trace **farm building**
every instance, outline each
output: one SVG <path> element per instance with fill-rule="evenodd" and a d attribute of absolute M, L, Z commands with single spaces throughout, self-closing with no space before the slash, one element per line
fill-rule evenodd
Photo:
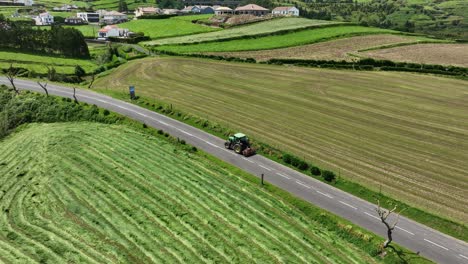
<path fill-rule="evenodd" d="M 269 12 L 269 10 L 263 7 L 259 6 L 255 4 L 248 4 L 248 5 L 237 7 L 235 10 L 235 14 L 246 14 L 258 16 L 262 16 L 268 14 Z"/>
<path fill-rule="evenodd" d="M 94 13 L 80 12 L 82 13 L 77 13 L 77 17 L 80 18 L 89 23 L 99 23 L 100 21 L 100 17 L 99 13 Z"/>
<path fill-rule="evenodd" d="M 98 38 L 101 39 L 106 39 L 110 37 L 128 37 L 129 31 L 128 29 L 119 28 L 117 25 L 109 25 L 104 27 L 98 31 Z"/>
<path fill-rule="evenodd" d="M 87 22 L 80 17 L 69 17 L 65 19 L 64 23 L 68 25 L 78 25 L 87 24 Z"/>
<path fill-rule="evenodd" d="M 293 6 L 288 6 L 290 7 L 277 7 L 272 10 L 272 14 L 274 15 L 285 16 L 299 16 L 299 9 Z"/>
<path fill-rule="evenodd" d="M 190 13 L 207 14 L 213 14 L 215 13 L 213 7 L 209 6 L 196 5 L 194 6 L 188 6 L 179 11 L 182 13 Z"/>
<path fill-rule="evenodd" d="M 152 7 L 138 7 L 135 11 L 135 17 L 145 16 L 146 15 L 156 15 L 162 13 L 162 10 L 158 8 Z"/>
<path fill-rule="evenodd" d="M 37 25 L 50 25 L 54 23 L 54 17 L 47 12 L 45 12 L 38 15 L 39 16 L 34 17 L 35 23 Z"/>
<path fill-rule="evenodd" d="M 223 15 L 232 14 L 234 13 L 234 9 L 233 11 L 232 9 L 228 7 L 219 6 L 214 8 L 215 15 Z"/>
<path fill-rule="evenodd" d="M 181 11 L 177 9 L 163 9 L 162 12 L 162 14 L 166 15 L 170 15 L 179 14 Z"/>
<path fill-rule="evenodd" d="M 124 14 L 116 11 L 108 11 L 110 12 L 105 12 L 103 15 L 103 22 L 106 24 L 114 24 L 126 22 L 128 19 L 127 15 Z"/>

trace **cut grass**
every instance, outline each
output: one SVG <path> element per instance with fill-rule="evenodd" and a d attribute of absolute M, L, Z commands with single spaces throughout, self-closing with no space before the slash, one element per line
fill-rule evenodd
<path fill-rule="evenodd" d="M 202 263 L 213 262 L 318 263 L 372 263 L 381 262 L 374 249 L 380 241 L 373 235 L 286 193 L 270 185 L 260 188 L 256 179 L 202 153 L 196 154 L 189 153 L 161 138 L 156 138 L 121 125 L 106 125 L 91 123 L 30 124 L 1 142 L 0 147 L 0 185 L 3 192 L 0 201 L 2 207 L 0 236 L 0 257 L 7 262 L 82 262 L 102 263 L 179 262 Z M 426 260 L 406 251 L 402 257 L 416 263 L 430 263 Z M 392 263 L 400 259 L 391 252 L 382 262 Z M 364 251 L 373 251 L 373 257 Z"/>
<path fill-rule="evenodd" d="M 183 111 L 212 120 L 232 129 L 244 131 L 260 141 L 293 153 L 324 168 L 340 172 L 343 178 L 360 183 L 374 190 L 381 189 L 384 194 L 426 211 L 465 223 L 467 218 L 466 206 L 468 182 L 464 171 L 468 170 L 466 166 L 468 134 L 467 105 L 465 93 L 466 81 L 403 73 L 337 71 L 263 65 L 239 64 L 195 59 L 175 58 L 146 59 L 123 66 L 110 75 L 96 82 L 94 86 L 104 90 L 122 91 L 130 83 L 137 86 L 139 95 L 148 98 L 157 98 Z M 439 91 L 444 86 L 444 92 Z"/>
<path fill-rule="evenodd" d="M 134 32 L 143 32 L 147 36 L 153 39 L 186 35 L 213 31 L 220 30 L 220 29 L 210 27 L 198 24 L 195 24 L 190 21 L 199 18 L 203 18 L 207 16 L 201 15 L 199 16 L 188 16 L 181 19 L 177 17 L 172 17 L 168 19 L 150 19 L 134 20 L 124 23 L 118 25 L 122 28 L 127 28 Z"/>
<path fill-rule="evenodd" d="M 211 41 L 221 40 L 235 38 L 245 36 L 252 36 L 288 30 L 293 30 L 315 26 L 334 24 L 338 22 L 300 18 L 282 18 L 280 19 L 275 19 L 256 23 L 249 25 L 236 27 L 220 31 L 199 34 L 180 37 L 162 39 L 143 43 L 146 45 L 163 45 L 172 44 L 191 43 Z"/>
<path fill-rule="evenodd" d="M 417 44 L 419 45 L 403 46 L 374 50 L 360 53 L 361 56 L 369 57 L 377 59 L 382 59 L 403 62 L 409 62 L 427 64 L 435 64 L 459 66 L 464 67 L 468 67 L 468 44 Z"/>
<path fill-rule="evenodd" d="M 73 73 L 76 65 L 80 65 L 86 72 L 90 72 L 96 69 L 98 66 L 89 60 L 81 59 L 67 58 L 56 56 L 43 55 L 35 54 L 30 54 L 8 50 L 0 50 L 0 68 L 8 68 L 12 62 L 15 67 L 24 67 L 24 68 L 36 71 L 38 73 L 47 73 L 47 66 L 55 68 L 58 73 L 63 73 L 68 74 Z"/>
<path fill-rule="evenodd" d="M 279 49 L 241 52 L 219 52 L 205 53 L 211 55 L 217 55 L 229 57 L 252 58 L 256 59 L 258 61 L 264 61 L 275 58 L 286 59 L 326 60 L 335 60 L 339 61 L 343 60 L 350 61 L 356 60 L 355 56 L 349 55 L 364 49 L 375 48 L 388 45 L 417 43 L 424 41 L 437 41 L 435 40 L 423 37 L 397 35 L 391 34 L 375 34 L 377 35 L 359 36 L 334 40 L 318 43 L 294 47 Z"/>
<path fill-rule="evenodd" d="M 166 51 L 178 53 L 218 52 L 227 51 L 235 51 L 258 50 L 272 49 L 295 46 L 303 45 L 340 37 L 346 36 L 371 34 L 382 33 L 395 33 L 395 31 L 382 29 L 357 26 L 340 26 L 312 29 L 304 30 L 287 34 L 262 37 L 249 39 L 243 39 L 220 42 L 214 42 L 186 45 L 168 45 L 155 47 L 155 50 Z"/>

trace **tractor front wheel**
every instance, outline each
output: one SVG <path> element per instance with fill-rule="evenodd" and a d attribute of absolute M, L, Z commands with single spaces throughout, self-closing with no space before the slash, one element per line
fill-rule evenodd
<path fill-rule="evenodd" d="M 242 148 L 240 144 L 235 144 L 233 148 L 235 153 L 240 154 L 241 154 L 242 150 Z"/>
<path fill-rule="evenodd" d="M 231 143 L 228 141 L 227 140 L 224 144 L 225 148 L 227 149 L 231 149 Z"/>

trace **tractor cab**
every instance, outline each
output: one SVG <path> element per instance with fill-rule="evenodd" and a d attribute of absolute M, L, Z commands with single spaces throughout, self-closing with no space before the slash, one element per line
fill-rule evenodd
<path fill-rule="evenodd" d="M 249 139 L 248 138 L 245 134 L 241 133 L 237 133 L 229 137 L 228 139 L 225 143 L 225 148 L 228 149 L 233 149 L 236 153 L 241 154 L 247 157 L 252 155 L 255 154 L 255 150 L 250 147 Z"/>

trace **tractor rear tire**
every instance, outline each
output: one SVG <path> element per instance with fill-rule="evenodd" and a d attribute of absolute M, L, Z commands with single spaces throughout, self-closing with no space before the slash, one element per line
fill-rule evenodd
<path fill-rule="evenodd" d="M 227 149 L 231 149 L 231 143 L 228 141 L 227 140 L 224 144 L 225 148 Z"/>
<path fill-rule="evenodd" d="M 240 154 L 241 154 L 242 150 L 242 148 L 240 144 L 235 144 L 233 148 L 235 153 Z"/>

